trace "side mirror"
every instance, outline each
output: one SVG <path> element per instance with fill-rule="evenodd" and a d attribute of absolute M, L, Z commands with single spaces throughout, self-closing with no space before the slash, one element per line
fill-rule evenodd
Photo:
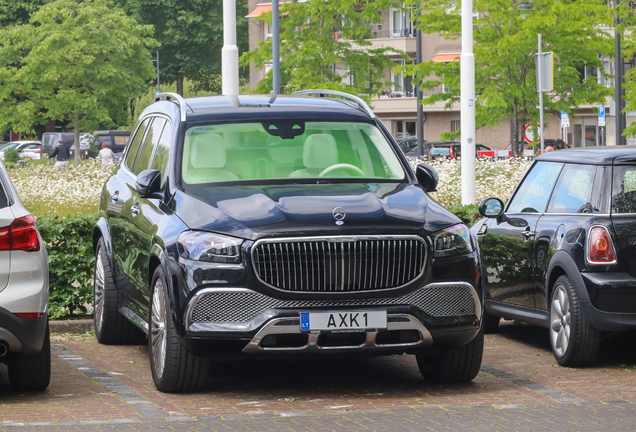
<path fill-rule="evenodd" d="M 497 218 L 503 214 L 504 210 L 504 205 L 503 201 L 497 198 L 487 198 L 480 203 L 478 208 L 481 215 L 488 218 Z"/>
<path fill-rule="evenodd" d="M 419 163 L 416 168 L 416 177 L 420 186 L 427 192 L 436 192 L 439 179 L 439 175 L 435 169 L 429 165 L 424 163 Z"/>
<path fill-rule="evenodd" d="M 136 183 L 135 188 L 142 198 L 160 198 L 161 196 L 157 193 L 161 187 L 161 174 L 159 170 L 153 169 L 147 169 L 138 174 Z"/>

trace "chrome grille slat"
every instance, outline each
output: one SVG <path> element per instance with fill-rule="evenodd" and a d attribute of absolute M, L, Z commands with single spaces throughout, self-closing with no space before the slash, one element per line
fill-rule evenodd
<path fill-rule="evenodd" d="M 253 268 L 259 280 L 271 287 L 285 291 L 300 292 L 350 292 L 394 289 L 405 285 L 416 279 L 423 273 L 426 261 L 426 245 L 423 239 L 415 236 L 351 236 L 347 237 L 326 237 L 258 240 L 252 248 Z"/>

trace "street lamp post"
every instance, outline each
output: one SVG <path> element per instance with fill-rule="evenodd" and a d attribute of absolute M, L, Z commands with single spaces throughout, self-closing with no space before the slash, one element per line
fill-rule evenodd
<path fill-rule="evenodd" d="M 461 12 L 462 26 L 462 50 L 460 60 L 460 79 L 461 83 L 460 97 L 461 147 L 461 179 L 462 197 L 461 201 L 463 205 L 474 204 L 476 200 L 475 169 L 475 73 L 475 66 L 473 48 L 473 0 L 463 0 Z"/>
<path fill-rule="evenodd" d="M 159 59 L 159 51 L 157 51 L 156 54 L 156 60 L 151 60 L 152 62 L 156 62 L 157 82 L 157 92 L 161 93 L 160 84 L 160 78 Z"/>

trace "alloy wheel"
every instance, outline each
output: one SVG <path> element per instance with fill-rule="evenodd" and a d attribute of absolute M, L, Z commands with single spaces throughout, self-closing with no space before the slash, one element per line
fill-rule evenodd
<path fill-rule="evenodd" d="M 157 378 L 162 378 L 165 364 L 166 346 L 166 334 L 165 301 L 163 291 L 164 287 L 161 278 L 158 278 L 153 289 L 152 304 L 152 310 L 150 327 L 151 349 L 151 353 L 155 371 Z"/>
<path fill-rule="evenodd" d="M 104 258 L 103 253 L 103 249 L 100 247 L 97 254 L 95 270 L 94 285 L 94 310 L 96 331 L 101 331 L 103 325 L 105 284 L 105 274 L 103 260 Z"/>
<path fill-rule="evenodd" d="M 550 336 L 553 349 L 558 358 L 564 356 L 567 350 L 569 343 L 571 330 L 570 303 L 566 287 L 560 284 L 555 288 L 550 309 Z"/>

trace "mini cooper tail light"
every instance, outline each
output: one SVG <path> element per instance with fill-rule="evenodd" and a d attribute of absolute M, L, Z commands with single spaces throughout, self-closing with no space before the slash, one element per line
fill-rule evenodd
<path fill-rule="evenodd" d="M 589 263 L 596 264 L 613 264 L 616 260 L 613 246 L 607 228 L 598 226 L 591 229 L 588 237 L 587 248 L 587 258 Z"/>
<path fill-rule="evenodd" d="M 36 319 L 43 318 L 41 317 L 45 314 L 41 313 L 14 313 L 17 317 L 25 319 Z"/>
<path fill-rule="evenodd" d="M 21 250 L 29 252 L 41 250 L 40 249 L 36 226 L 37 220 L 33 215 L 28 215 L 17 219 L 8 227 L 0 228 L 0 250 Z"/>

